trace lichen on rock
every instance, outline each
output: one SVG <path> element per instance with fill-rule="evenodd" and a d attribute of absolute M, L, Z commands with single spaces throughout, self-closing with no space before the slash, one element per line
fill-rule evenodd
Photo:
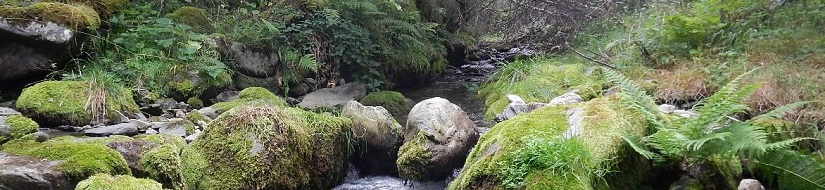
<path fill-rule="evenodd" d="M 204 189 L 329 189 L 343 179 L 350 154 L 351 123 L 348 119 L 317 114 L 299 109 L 275 106 L 243 106 L 229 110 L 211 122 L 199 138 L 183 150 L 181 157 L 183 171 L 182 175 L 185 183 L 189 188 Z"/>

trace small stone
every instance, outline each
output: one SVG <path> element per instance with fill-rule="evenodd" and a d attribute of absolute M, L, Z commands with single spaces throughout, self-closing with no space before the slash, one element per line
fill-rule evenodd
<path fill-rule="evenodd" d="M 137 124 L 131 123 L 123 123 L 119 124 L 97 128 L 83 130 L 83 133 L 88 136 L 100 136 L 121 135 L 134 135 L 138 134 L 138 128 Z"/>
<path fill-rule="evenodd" d="M 18 115 L 22 114 L 21 113 L 11 108 L 4 107 L 0 107 L 0 116 Z"/>
<path fill-rule="evenodd" d="M 575 93 L 566 93 L 562 95 L 552 99 L 548 104 L 548 106 L 551 106 L 566 105 L 581 102 L 583 101 L 583 98 L 579 95 Z"/>
<path fill-rule="evenodd" d="M 673 113 L 674 114 L 681 117 L 688 118 L 693 118 L 698 116 L 700 114 L 691 111 L 683 110 L 674 110 Z"/>
<path fill-rule="evenodd" d="M 145 134 L 158 134 L 159 132 L 157 130 L 150 128 L 146 130 Z"/>
<path fill-rule="evenodd" d="M 215 119 L 219 115 L 215 109 L 211 107 L 205 107 L 198 110 L 196 111 L 199 113 L 211 119 Z"/>
<path fill-rule="evenodd" d="M 509 102 L 509 103 L 514 104 L 526 104 L 524 100 L 520 97 L 516 95 L 508 95 L 506 96 Z"/>
<path fill-rule="evenodd" d="M 658 106 L 659 111 L 666 114 L 670 114 L 674 112 L 676 109 L 676 108 L 674 105 L 664 104 Z"/>
<path fill-rule="evenodd" d="M 753 179 L 743 179 L 740 183 L 738 187 L 738 190 L 765 190 L 764 186 L 757 180 Z"/>
<path fill-rule="evenodd" d="M 186 114 L 183 110 L 176 110 L 175 113 L 175 117 L 178 118 L 183 118 L 187 115 Z"/>
<path fill-rule="evenodd" d="M 185 137 L 184 140 L 188 143 L 190 143 L 195 140 L 200 136 L 201 132 L 197 132 L 193 134 Z"/>

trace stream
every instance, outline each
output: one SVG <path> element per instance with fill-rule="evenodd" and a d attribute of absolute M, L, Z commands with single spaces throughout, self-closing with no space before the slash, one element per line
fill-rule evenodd
<path fill-rule="evenodd" d="M 436 97 L 444 98 L 461 107 L 476 124 L 478 131 L 483 134 L 494 124 L 484 120 L 484 100 L 480 99 L 477 94 L 478 88 L 497 70 L 496 63 L 496 59 L 486 59 L 488 60 L 473 61 L 459 68 L 448 68 L 441 77 L 430 83 L 411 89 L 403 89 L 399 91 L 407 97 L 417 102 Z M 398 190 L 441 190 L 446 188 L 449 183 L 453 179 L 459 174 L 460 168 L 456 168 L 453 175 L 444 180 L 425 182 L 409 182 L 405 185 L 404 180 L 398 177 L 390 176 L 358 176 L 357 168 L 350 165 L 347 178 L 343 184 L 333 189 L 336 190 L 385 190 L 389 189 Z"/>

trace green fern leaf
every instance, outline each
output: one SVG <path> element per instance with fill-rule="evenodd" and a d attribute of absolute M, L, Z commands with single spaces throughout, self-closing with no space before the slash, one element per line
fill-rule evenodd
<path fill-rule="evenodd" d="M 797 189 L 801 190 L 814 189 L 825 189 L 825 165 L 815 157 L 795 151 L 785 150 L 778 150 L 769 152 L 752 161 L 758 164 L 764 175 L 776 175 L 780 181 L 778 181 L 780 189 Z"/>

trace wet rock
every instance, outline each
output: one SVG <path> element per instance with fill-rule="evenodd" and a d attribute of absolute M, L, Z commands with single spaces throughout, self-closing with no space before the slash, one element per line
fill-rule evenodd
<path fill-rule="evenodd" d="M 663 104 L 658 106 L 658 110 L 663 113 L 667 114 L 671 114 L 672 113 L 676 110 L 676 106 L 667 104 Z"/>
<path fill-rule="evenodd" d="M 743 179 L 740 183 L 738 187 L 738 190 L 765 190 L 764 186 L 757 180 L 753 179 Z"/>
<path fill-rule="evenodd" d="M 217 118 L 219 114 L 218 114 L 217 110 L 211 107 L 205 107 L 198 110 L 197 111 L 198 113 L 211 119 L 213 119 Z"/>
<path fill-rule="evenodd" d="M 157 130 L 150 128 L 146 130 L 145 134 L 159 134 L 159 132 Z"/>
<path fill-rule="evenodd" d="M 58 170 L 58 166 L 64 161 L 50 161 L 37 158 L 21 156 L 16 156 L 2 152 L 0 152 L 0 189 L 16 189 L 39 190 L 52 190 L 71 189 L 73 188 L 67 177 L 63 173 Z"/>
<path fill-rule="evenodd" d="M 159 133 L 167 134 L 180 137 L 185 137 L 190 134 L 194 133 L 195 127 L 194 123 L 190 121 L 180 118 L 174 118 L 169 120 L 169 122 L 159 122 L 153 123 L 153 127 L 158 129 Z"/>
<path fill-rule="evenodd" d="M 0 116 L 18 115 L 22 114 L 21 113 L 11 108 L 4 107 L 0 107 Z"/>
<path fill-rule="evenodd" d="M 575 103 L 582 102 L 583 98 L 577 94 L 575 93 L 566 93 L 562 95 L 554 98 L 548 103 L 548 106 L 567 105 Z"/>
<path fill-rule="evenodd" d="M 461 167 L 469 151 L 478 139 L 479 135 L 475 124 L 461 108 L 445 99 L 441 98 L 431 98 L 418 103 L 411 110 L 404 130 L 405 142 L 399 151 L 399 158 L 396 163 L 401 177 L 418 181 L 425 181 L 445 178 L 451 174 L 454 168 Z"/>
<path fill-rule="evenodd" d="M 132 172 L 139 176 L 145 175 L 144 170 L 140 167 L 139 162 L 144 152 L 145 152 L 159 145 L 157 144 L 142 140 L 130 140 L 132 141 L 116 142 L 111 142 L 107 144 L 108 147 L 113 149 L 122 155 Z"/>
<path fill-rule="evenodd" d="M 83 130 L 83 133 L 88 136 L 95 136 L 97 137 L 115 135 L 126 135 L 130 136 L 133 135 L 137 135 L 139 131 L 138 128 L 145 126 L 140 123 L 136 122 L 132 122 L 128 123 L 124 123 L 113 125 L 96 128 L 89 129 Z"/>
<path fill-rule="evenodd" d="M 6 82 L 35 75 L 45 74 L 51 68 L 58 67 L 53 63 L 62 63 L 70 59 L 71 53 L 71 49 L 75 47 L 71 42 L 76 36 L 75 31 L 60 25 L 50 22 L 31 21 L 24 24 L 12 24 L 12 22 L 0 17 L 0 44 L 4 44 L 0 48 L 0 81 L 5 84 Z"/>
<path fill-rule="evenodd" d="M 499 122 L 512 118 L 519 114 L 524 113 L 528 113 L 532 111 L 546 105 L 542 103 L 531 103 L 527 104 L 522 98 L 516 95 L 507 95 L 506 97 L 510 103 L 507 106 L 502 113 L 496 115 L 495 120 Z"/>
<path fill-rule="evenodd" d="M 361 98 L 365 96 L 367 91 L 366 87 L 363 85 L 354 83 L 350 83 L 342 86 L 331 88 L 326 88 L 315 91 L 308 94 L 303 98 L 302 102 L 297 105 L 304 108 L 314 109 L 322 107 L 333 108 L 343 106 L 347 102 L 351 100 L 356 100 Z"/>
<path fill-rule="evenodd" d="M 392 175 L 397 174 L 395 167 L 395 162 L 397 159 L 397 152 L 403 141 L 402 126 L 395 121 L 390 113 L 382 107 L 378 106 L 364 106 L 355 101 L 350 101 L 344 106 L 342 116 L 351 119 L 353 123 L 352 132 L 359 144 L 354 160 L 356 165 L 364 174 L 379 175 Z"/>

